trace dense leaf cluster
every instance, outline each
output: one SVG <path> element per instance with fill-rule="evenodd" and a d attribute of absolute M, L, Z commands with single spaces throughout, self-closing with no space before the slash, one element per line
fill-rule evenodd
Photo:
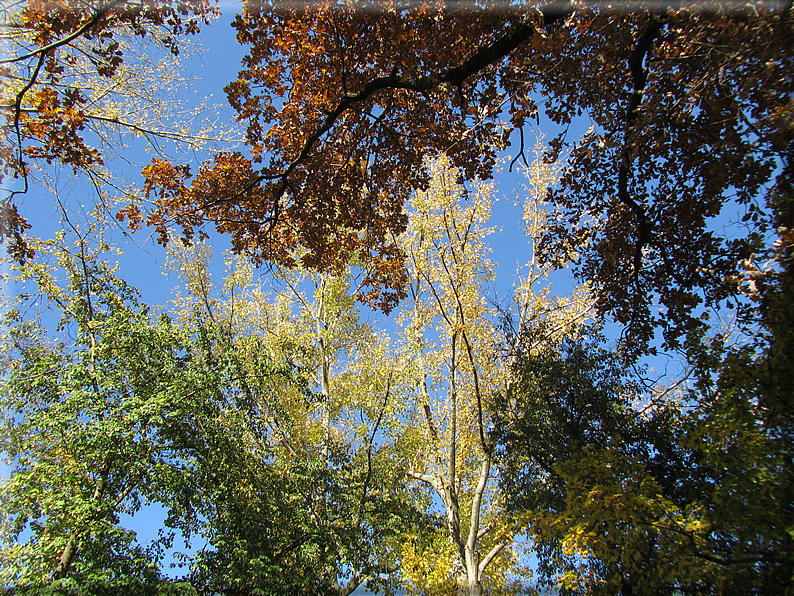
<path fill-rule="evenodd" d="M 564 593 L 644 594 L 677 593 L 788 593 L 794 568 L 792 491 L 790 397 L 790 356 L 782 351 L 790 331 L 778 329 L 769 341 L 730 351 L 716 368 L 717 381 L 705 377 L 677 403 L 650 396 L 648 403 L 636 403 L 643 394 L 634 375 L 628 374 L 619 354 L 607 352 L 591 339 L 571 338 L 545 352 L 524 351 L 516 362 L 516 382 L 499 401 L 495 434 L 504 468 L 502 479 L 515 511 L 528 513 L 543 576 L 559 579 Z M 767 323 L 774 328 L 778 310 Z M 790 310 L 790 306 L 776 303 L 776 309 Z"/>
<path fill-rule="evenodd" d="M 3 450 L 13 472 L 0 488 L 4 514 L 1 585 L 11 593 L 102 594 L 122 591 L 145 594 L 194 593 L 253 594 L 338 593 L 337 578 L 351 568 L 372 574 L 380 545 L 406 523 L 418 529 L 430 522 L 405 500 L 392 474 L 377 464 L 363 468 L 343 449 L 326 462 L 311 447 L 289 460 L 278 458 L 265 411 L 278 408 L 279 395 L 292 392 L 311 401 L 305 379 L 290 361 L 275 360 L 255 338 L 234 339 L 227 330 L 203 319 L 199 311 L 182 326 L 163 314 L 158 319 L 106 265 L 83 253 L 79 258 L 68 250 L 56 250 L 67 273 L 63 293 L 57 280 L 43 269 L 26 270 L 45 297 L 59 307 L 64 336 L 56 341 L 13 309 L 7 316 L 7 364 L 3 384 L 5 424 Z M 119 523 L 121 514 L 134 515 L 144 503 L 163 506 L 168 516 L 159 538 L 145 548 Z M 193 558 L 181 585 L 162 577 L 160 565 L 165 549 L 172 548 L 175 532 L 207 544 Z"/>
<path fill-rule="evenodd" d="M 226 90 L 240 121 L 246 124 L 250 154 L 226 153 L 203 165 L 192 181 L 184 167 L 156 159 L 144 172 L 151 197 L 158 203 L 149 219 L 165 239 L 168 221 L 176 221 L 189 236 L 207 220 L 231 237 L 236 249 L 258 259 L 291 264 L 299 246 L 301 265 L 328 271 L 353 253 L 369 268 L 370 300 L 388 309 L 402 294 L 405 283 L 392 237 L 406 228 L 402 207 L 412 191 L 426 188 L 425 159 L 443 152 L 467 179 L 493 175 L 496 155 L 516 131 L 523 147 L 524 125 L 538 114 L 537 98 L 542 95 L 546 116 L 566 128 L 552 141 L 551 160 L 568 144 L 572 159 L 559 187 L 550 194 L 559 209 L 545 236 L 545 258 L 553 260 L 578 252 L 580 278 L 593 281 L 600 310 L 617 316 L 641 353 L 661 325 L 670 348 L 703 329 L 701 306 L 713 307 L 734 292 L 726 278 L 736 273 L 739 262 L 762 248 L 772 224 L 770 209 L 759 202 L 791 140 L 791 7 L 750 3 L 744 7 L 671 3 L 650 9 L 641 3 L 622 12 L 558 2 L 530 4 L 485 3 L 476 10 L 458 10 L 441 2 L 412 6 L 388 3 L 352 9 L 341 3 L 317 2 L 289 8 L 265 2 L 247 4 L 235 24 L 240 42 L 251 46 L 242 71 Z M 738 207 L 745 231 L 727 236 L 714 222 Z M 581 141 L 566 141 L 571 122 L 583 113 L 592 120 L 592 127 Z"/>

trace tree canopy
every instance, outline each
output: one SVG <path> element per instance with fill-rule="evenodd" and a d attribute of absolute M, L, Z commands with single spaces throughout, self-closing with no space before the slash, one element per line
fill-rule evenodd
<path fill-rule="evenodd" d="M 222 151 L 192 175 L 187 165 L 157 157 L 144 171 L 151 210 L 136 199 L 118 214 L 136 228 L 146 221 L 165 242 L 175 224 L 189 239 L 209 221 L 230 237 L 235 250 L 257 260 L 330 271 L 355 253 L 369 272 L 361 296 L 387 310 L 405 293 L 404 258 L 392 240 L 407 226 L 403 208 L 412 191 L 426 188 L 425 158 L 444 152 L 467 179 L 492 177 L 497 153 L 518 136 L 515 161 L 524 155 L 524 127 L 542 112 L 566 129 L 552 142 L 551 160 L 569 143 L 572 157 L 560 186 L 552 192 L 559 220 L 548 230 L 543 257 L 553 261 L 588 239 L 578 262 L 579 275 L 594 282 L 600 310 L 615 315 L 639 347 L 647 344 L 660 326 L 670 347 L 702 327 L 701 312 L 725 300 L 736 290 L 725 280 L 742 272 L 739 264 L 767 246 L 773 233 L 771 210 L 759 198 L 770 185 L 791 140 L 791 8 L 786 2 L 627 4 L 621 10 L 560 0 L 549 3 L 374 3 L 361 6 L 322 1 L 291 4 L 258 1 L 245 4 L 235 23 L 239 43 L 250 46 L 238 78 L 225 87 L 229 102 L 246 130 L 247 153 Z M 101 78 L 115 76 L 124 60 L 122 35 L 148 36 L 176 52 L 175 34 L 191 32 L 214 11 L 209 4 L 96 4 L 65 12 L 55 29 L 45 26 L 65 6 L 34 3 L 14 14 L 20 52 L 5 61 L 19 82 L 11 87 L 6 172 L 25 177 L 27 159 L 59 160 L 79 168 L 102 158 L 79 134 L 87 117 L 85 93 L 68 78 L 73 48 L 86 43 L 87 68 Z M 18 236 L 26 223 L 14 212 L 13 196 L 6 200 L 5 229 L 19 258 L 26 254 Z M 714 223 L 727 210 L 741 213 L 743 232 L 722 235 Z M 568 125 L 584 113 L 593 125 L 583 139 L 567 142 Z"/>
<path fill-rule="evenodd" d="M 36 175 L 44 165 L 63 164 L 101 188 L 109 181 L 123 187 L 104 166 L 120 153 L 130 137 L 142 137 L 159 150 L 166 141 L 194 149 L 208 146 L 212 139 L 223 140 L 226 136 L 221 128 L 188 131 L 207 109 L 201 106 L 183 112 L 170 92 L 185 81 L 175 80 L 170 71 L 177 70 L 177 61 L 186 35 L 194 35 L 217 14 L 217 7 L 205 0 L 182 2 L 131 2 L 120 0 L 79 2 L 33 0 L 8 3 L 2 13 L 3 56 L 0 60 L 0 74 L 3 78 L 2 103 L 4 122 L 0 159 L 0 181 L 4 182 L 0 234 L 13 258 L 23 260 L 32 256 L 31 248 L 23 239 L 28 220 L 18 213 L 17 201 L 40 182 Z M 156 59 L 163 51 L 168 57 L 164 63 Z"/>
<path fill-rule="evenodd" d="M 244 2 L 233 26 L 248 55 L 224 91 L 245 136 L 243 149 L 233 145 L 233 132 L 206 119 L 209 103 L 180 107 L 166 100 L 183 81 L 177 57 L 218 11 L 211 2 L 123 1 L 74 3 L 21 0 L 3 12 L 4 133 L 0 155 L 4 188 L 0 226 L 17 295 L 3 311 L 2 452 L 11 472 L 1 484 L 0 587 L 5 593 L 102 594 L 118 590 L 144 594 L 350 594 L 359 587 L 419 594 L 533 594 L 543 582 L 564 594 L 791 593 L 794 583 L 791 350 L 794 159 L 792 4 L 780 2 L 627 2 L 619 8 L 582 2 Z M 496 298 L 492 215 L 504 161 L 527 174 L 517 205 L 528 240 L 509 296 Z M 150 230 L 179 286 L 166 305 L 148 305 L 125 278 L 111 230 Z M 48 188 L 63 218 L 59 232 L 40 240 L 28 226 L 21 197 Z M 146 505 L 160 507 L 167 515 L 159 536 L 146 546 L 121 521 Z M 184 556 L 181 578 L 166 577 L 160 566 L 180 535 L 202 548 Z M 61 167 L 87 189 L 78 210 L 48 175 Z M 142 168 L 139 186 L 109 165 L 127 151 Z M 552 289 L 550 275 L 571 270 L 577 281 L 564 297 Z M 220 281 L 209 236 L 230 243 Z M 676 363 L 661 374 L 647 370 L 659 351 Z M 549 143 L 527 137 L 542 122 L 556 127 Z M 525 548 L 538 560 L 533 585 Z M 97 203 L 82 217 L 85 194 Z"/>
<path fill-rule="evenodd" d="M 426 186 L 425 158 L 443 151 L 467 179 L 492 177 L 497 153 L 539 113 L 538 96 L 549 119 L 566 126 L 583 113 L 593 122 L 589 134 L 572 144 L 571 161 L 553 198 L 559 209 L 557 223 L 547 231 L 545 258 L 553 260 L 588 238 L 579 263 L 580 274 L 594 283 L 601 311 L 614 313 L 641 346 L 661 323 L 671 346 L 698 326 L 698 304 L 712 305 L 731 294 L 723 279 L 737 271 L 737 264 L 762 248 L 771 229 L 770 212 L 757 197 L 772 182 L 777 160 L 787 153 L 791 136 L 790 6 L 783 4 L 712 5 L 694 3 L 631 7 L 622 12 L 562 2 L 517 5 L 373 4 L 369 9 L 319 1 L 289 7 L 265 2 L 248 3 L 235 22 L 239 42 L 251 46 L 238 77 L 225 90 L 247 132 L 248 155 L 227 152 L 204 164 L 193 178 L 181 165 L 155 160 L 145 171 L 150 196 L 158 203 L 148 220 L 166 236 L 165 223 L 174 219 L 189 236 L 207 220 L 229 235 L 236 249 L 256 259 L 290 263 L 298 246 L 302 265 L 327 270 L 351 252 L 373 265 L 368 282 L 394 290 L 376 300 L 385 308 L 405 291 L 391 237 L 406 228 L 402 210 L 409 193 Z M 711 223 L 727 207 L 745 210 L 743 234 L 723 238 Z M 566 143 L 565 131 L 551 142 L 554 154 Z"/>

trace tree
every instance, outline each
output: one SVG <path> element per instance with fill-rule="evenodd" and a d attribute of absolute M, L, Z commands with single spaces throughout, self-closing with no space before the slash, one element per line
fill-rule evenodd
<path fill-rule="evenodd" d="M 682 586 L 703 570 L 689 560 L 684 566 L 687 533 L 694 524 L 680 498 L 679 483 L 687 484 L 697 477 L 696 459 L 675 449 L 682 423 L 681 416 L 662 396 L 643 404 L 643 390 L 638 378 L 627 371 L 623 357 L 600 346 L 605 340 L 585 325 L 557 339 L 548 339 L 539 347 L 533 338 L 548 335 L 541 330 L 529 329 L 515 342 L 514 381 L 497 400 L 494 436 L 504 470 L 500 479 L 509 498 L 508 508 L 526 515 L 544 579 L 574 593 L 659 593 Z M 674 577 L 670 577 L 670 557 L 676 558 Z"/>
<path fill-rule="evenodd" d="M 736 263 L 756 250 L 769 224 L 769 213 L 755 202 L 791 137 L 790 5 L 746 4 L 629 5 L 623 14 L 598 6 L 581 7 L 561 0 L 533 6 L 483 2 L 471 10 L 443 2 L 412 5 L 375 3 L 365 11 L 326 1 L 291 7 L 265 2 L 248 3 L 236 22 L 239 41 L 251 47 L 238 78 L 225 89 L 247 131 L 249 154 L 225 153 L 204 164 L 193 179 L 184 167 L 156 159 L 144 170 L 149 194 L 156 204 L 149 221 L 165 236 L 167 221 L 175 221 L 189 237 L 208 220 L 231 237 L 234 248 L 258 260 L 293 264 L 298 246 L 302 265 L 326 271 L 352 252 L 374 265 L 371 285 L 397 288 L 381 305 L 388 308 L 405 290 L 394 263 L 404 258 L 389 240 L 406 228 L 402 207 L 412 191 L 427 188 L 424 159 L 444 151 L 467 179 L 493 175 L 496 152 L 506 146 L 512 129 L 523 139 L 523 125 L 538 114 L 534 93 L 544 94 L 546 115 L 566 128 L 554 141 L 550 159 L 561 149 L 573 117 L 586 113 L 594 123 L 589 134 L 573 146 L 570 167 L 553 197 L 560 209 L 558 222 L 548 229 L 545 259 L 589 239 L 580 252 L 579 273 L 593 282 L 601 312 L 614 312 L 642 352 L 661 324 L 668 347 L 701 328 L 699 305 L 714 306 L 731 293 L 723 278 L 736 272 Z M 734 203 L 746 209 L 748 232 L 733 240 L 718 236 L 711 220 Z"/>
<path fill-rule="evenodd" d="M 777 367 L 763 355 L 754 362 L 746 348 L 730 355 L 721 368 L 716 388 L 708 378 L 673 399 L 675 386 L 646 397 L 637 377 L 627 372 L 623 356 L 599 347 L 603 339 L 585 332 L 539 351 L 519 343 L 514 385 L 497 401 L 496 434 L 505 471 L 501 477 L 513 511 L 524 511 L 529 518 L 543 574 L 569 593 L 620 594 L 654 594 L 679 591 L 706 594 L 731 592 L 754 593 L 782 593 L 789 589 L 792 570 L 790 464 L 787 455 L 791 436 L 783 422 L 760 404 L 773 401 L 778 385 L 766 376 Z"/>
<path fill-rule="evenodd" d="M 396 444 L 406 461 L 406 476 L 431 488 L 442 502 L 445 527 L 429 538 L 417 537 L 411 544 L 411 556 L 404 559 L 404 572 L 420 592 L 447 594 L 456 589 L 459 594 L 480 594 L 493 590 L 521 591 L 521 584 L 510 585 L 509 576 L 522 573 L 513 541 L 522 528 L 521 521 L 503 507 L 510 497 L 499 490 L 493 442 L 489 435 L 495 395 L 510 381 L 508 360 L 500 354 L 499 312 L 486 299 L 485 288 L 494 275 L 484 239 L 493 231 L 487 227 L 493 189 L 482 183 L 469 192 L 456 182 L 456 170 L 443 158 L 430 166 L 431 179 L 428 191 L 416 194 L 409 205 L 413 214 L 407 233 L 399 242 L 409 259 L 409 301 L 402 313 L 404 354 L 414 383 L 403 390 L 410 409 Z M 572 300 L 559 306 L 532 294 L 529 282 L 521 288 L 521 318 L 526 321 L 555 313 L 562 329 L 566 327 L 566 318 L 577 319 L 588 309 L 586 301 Z M 535 182 L 542 185 L 541 158 L 538 154 Z M 541 215 L 529 216 L 532 231 L 540 224 Z M 531 281 L 538 281 L 538 270 L 529 271 Z"/>
<path fill-rule="evenodd" d="M 87 178 L 98 188 L 97 202 L 103 204 L 108 187 L 125 195 L 124 186 L 107 166 L 131 138 L 143 137 L 151 149 L 164 157 L 170 153 L 177 159 L 181 154 L 164 149 L 168 143 L 190 150 L 211 146 L 213 139 L 228 142 L 232 137 L 213 122 L 213 130 L 207 130 L 207 105 L 184 109 L 173 96 L 174 86 L 184 90 L 185 80 L 179 78 L 178 54 L 186 49 L 183 38 L 198 31 L 200 23 L 209 23 L 218 10 L 206 0 L 183 2 L 130 2 L 123 0 L 80 2 L 23 0 L 5 5 L 1 24 L 5 56 L 0 62 L 0 73 L 3 77 L 2 106 L 5 122 L 0 154 L 0 179 L 6 183 L 6 195 L 1 198 L 0 238 L 9 241 L 9 251 L 17 261 L 32 256 L 22 235 L 29 226 L 17 207 L 19 196 L 27 193 L 39 169 L 62 165 Z M 133 226 L 138 221 L 139 198 L 125 193 L 134 206 L 125 212 Z"/>
<path fill-rule="evenodd" d="M 491 446 L 485 443 L 487 387 L 496 382 L 497 364 L 487 346 L 495 344 L 488 309 L 480 288 L 494 275 L 486 258 L 483 239 L 489 231 L 483 228 L 490 211 L 490 189 L 483 185 L 474 192 L 470 205 L 461 206 L 462 189 L 454 183 L 454 172 L 444 159 L 433 165 L 431 184 L 426 193 L 418 193 L 410 204 L 416 216 L 403 243 L 410 260 L 410 303 L 404 340 L 416 363 L 415 405 L 408 424 L 424 435 L 424 441 L 413 447 L 407 471 L 409 478 L 428 483 L 442 500 L 446 525 L 444 531 L 447 548 L 441 553 L 452 559 L 436 563 L 449 569 L 440 586 L 422 586 L 421 575 L 412 577 L 420 589 L 452 591 L 456 580 L 460 594 L 481 594 L 486 569 L 511 541 L 511 520 L 503 518 L 495 502 L 481 524 L 480 517 L 488 502 L 487 486 L 491 477 Z M 420 560 L 428 555 L 418 552 Z M 436 330 L 436 338 L 427 332 Z"/>
<path fill-rule="evenodd" d="M 230 304 L 202 296 L 208 315 L 188 310 L 176 324 L 168 316 L 154 317 L 100 257 L 107 246 L 92 235 L 103 223 L 96 223 L 68 246 L 63 232 L 56 240 L 34 244 L 38 256 L 18 269 L 32 294 L 61 314 L 62 337 L 56 342 L 13 310 L 3 409 L 8 431 L 3 448 L 13 470 L 0 489 L 7 530 L 2 537 L 3 585 L 16 590 L 45 590 L 102 594 L 118 589 L 151 593 L 172 588 L 231 593 L 241 590 L 272 594 L 301 592 L 347 594 L 368 578 L 388 585 L 389 551 L 383 542 L 399 523 L 423 524 L 422 517 L 391 489 L 389 470 L 368 433 L 357 453 L 353 444 L 338 442 L 321 458 L 313 446 L 311 411 L 317 404 L 300 369 L 287 357 L 301 340 L 292 336 L 293 347 L 252 335 L 244 325 L 236 336 L 228 323 L 244 320 L 256 306 L 239 300 Z M 184 583 L 173 586 L 158 573 L 163 550 L 171 544 L 174 530 L 209 544 L 194 557 Z M 135 543 L 135 534 L 118 525 L 120 513 L 134 514 L 144 502 L 161 504 L 169 514 L 160 538 L 147 551 Z M 232 296 L 246 276 L 245 268 L 229 276 Z M 336 583 L 346 566 L 352 575 L 343 586 Z M 302 426 L 309 431 L 304 440 L 289 431 Z M 33 535 L 19 544 L 15 541 L 27 527 Z M 200 277 L 194 275 L 192 289 L 202 288 Z"/>
<path fill-rule="evenodd" d="M 255 453 L 266 449 L 272 459 L 265 468 L 280 470 L 292 502 L 269 504 L 264 519 L 271 518 L 279 505 L 296 514 L 289 523 L 280 515 L 285 526 L 295 525 L 295 549 L 304 553 L 306 586 L 323 593 L 347 595 L 365 582 L 371 588 L 396 588 L 400 554 L 399 537 L 409 525 L 420 531 L 430 523 L 402 488 L 402 474 L 380 436 L 401 407 L 395 401 L 399 374 L 390 368 L 387 339 L 360 320 L 350 288 L 350 274 L 333 275 L 299 271 L 276 270 L 273 285 L 279 290 L 269 294 L 252 280 L 252 267 L 242 259 L 226 255 L 229 274 L 222 285 L 212 285 L 208 271 L 209 247 L 200 244 L 190 247 L 172 246 L 171 267 L 179 272 L 190 294 L 179 299 L 176 307 L 185 320 L 201 319 L 224 331 L 227 345 L 234 353 L 247 378 L 247 401 L 255 406 L 254 416 L 260 426 Z M 284 578 L 295 569 L 280 561 L 276 568 L 253 572 L 255 555 L 263 546 L 250 529 L 265 499 L 272 500 L 269 487 L 252 482 L 246 489 L 258 512 L 245 510 L 235 515 L 235 526 L 222 527 L 223 540 L 238 547 L 218 546 L 214 562 L 236 556 L 235 568 L 246 570 L 254 583 L 240 584 L 265 590 L 292 584 Z M 305 380 L 305 386 L 275 386 L 255 381 L 263 357 L 290 362 Z M 215 586 L 223 585 L 229 566 L 214 566 Z"/>
<path fill-rule="evenodd" d="M 791 206 L 794 195 L 794 170 L 790 153 L 767 199 L 773 211 L 779 237 L 767 253 L 769 260 L 759 268 L 749 260 L 741 283 L 752 300 L 759 304 L 752 333 L 736 346 L 722 346 L 722 337 L 711 350 L 714 355 L 725 354 L 717 366 L 719 375 L 704 374 L 700 380 L 698 405 L 688 422 L 689 447 L 699 454 L 710 473 L 709 481 L 702 489 L 707 496 L 709 535 L 702 549 L 702 556 L 718 566 L 720 583 L 735 591 L 762 593 L 791 591 L 791 578 L 794 573 L 794 543 L 790 531 L 793 522 L 791 489 L 794 478 L 790 454 L 794 437 L 794 426 L 791 414 L 791 388 L 792 337 L 790 324 L 792 283 Z"/>
<path fill-rule="evenodd" d="M 159 421 L 179 408 L 174 380 L 187 365 L 182 354 L 187 344 L 166 318 L 152 321 L 133 289 L 114 276 L 111 268 L 97 259 L 97 253 L 87 247 L 90 230 L 69 246 L 61 240 L 34 245 L 42 255 L 49 255 L 57 262 L 31 264 L 21 270 L 22 280 L 27 280 L 40 300 L 50 303 L 60 315 L 59 329 L 74 335 L 49 340 L 40 326 L 24 320 L 17 308 L 7 315 L 9 356 L 3 381 L 4 451 L 13 468 L 0 489 L 4 516 L 2 585 L 19 589 L 51 585 L 67 591 L 79 585 L 86 593 L 124 586 L 129 589 L 150 589 L 160 581 L 156 546 L 148 552 L 134 542 L 135 534 L 118 525 L 120 513 L 134 514 L 159 484 L 158 467 L 167 466 L 174 456 L 172 446 L 159 435 Z M 33 533 L 25 543 L 14 543 L 22 531 L 28 529 Z"/>

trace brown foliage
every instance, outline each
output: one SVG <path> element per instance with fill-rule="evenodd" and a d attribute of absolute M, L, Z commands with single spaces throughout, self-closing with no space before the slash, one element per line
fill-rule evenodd
<path fill-rule="evenodd" d="M 636 42 L 628 41 L 621 53 L 634 58 L 644 36 L 653 31 L 653 40 L 646 48 L 641 76 L 632 64 L 622 79 L 595 76 L 603 99 L 587 107 L 597 129 L 573 148 L 572 167 L 553 196 L 562 212 L 546 241 L 549 248 L 581 231 L 591 240 L 580 264 L 580 275 L 595 282 L 601 310 L 613 312 L 626 325 L 631 336 L 643 342 L 650 339 L 657 324 L 664 326 L 666 344 L 675 346 L 682 335 L 699 331 L 699 307 L 711 307 L 729 295 L 731 288 L 725 281 L 743 259 L 757 251 L 775 216 L 762 202 L 763 188 L 772 181 L 775 168 L 792 138 L 791 106 L 792 76 L 790 50 L 793 41 L 789 8 L 781 6 L 760 16 L 742 12 L 705 14 L 683 9 L 659 15 L 633 16 Z M 737 209 L 744 213 L 743 223 L 728 220 L 725 213 Z M 597 72 L 597 64 L 590 63 L 588 70 Z M 606 56 L 606 64 L 614 63 L 614 57 Z"/>
<path fill-rule="evenodd" d="M 507 145 L 510 132 L 537 115 L 536 93 L 544 94 L 546 115 L 564 126 L 576 115 L 588 113 L 595 130 L 573 146 L 571 167 L 552 197 L 561 210 L 545 244 L 547 259 L 584 238 L 590 239 L 578 265 L 581 276 L 594 280 L 601 310 L 614 312 L 640 346 L 652 338 L 655 327 L 662 321 L 669 345 L 698 328 L 698 308 L 726 298 L 731 288 L 722 281 L 752 250 L 766 226 L 766 215 L 756 201 L 792 135 L 791 9 L 783 4 L 709 5 L 701 11 L 695 3 L 651 10 L 644 3 L 623 14 L 558 2 L 532 8 L 485 4 L 474 12 L 447 3 L 347 5 L 324 2 L 295 4 L 249 2 L 235 23 L 239 41 L 251 47 L 238 78 L 225 89 L 246 130 L 251 156 L 230 155 L 206 165 L 190 186 L 161 199 L 153 221 L 175 220 L 189 231 L 204 217 L 232 236 L 235 247 L 258 260 L 286 261 L 300 249 L 304 265 L 327 270 L 354 252 L 371 264 L 401 257 L 391 246 L 391 236 L 404 230 L 403 203 L 413 190 L 426 188 L 425 158 L 443 151 L 467 178 L 491 176 L 496 152 Z M 728 242 L 712 222 L 728 203 L 745 205 L 752 213 L 754 228 Z M 372 276 L 385 286 L 395 287 L 397 266 Z M 166 181 L 149 175 L 151 190 Z M 562 134 L 551 145 L 558 150 L 565 140 Z"/>
<path fill-rule="evenodd" d="M 75 72 L 83 76 L 86 68 L 100 78 L 114 78 L 125 59 L 121 37 L 154 38 L 173 53 L 178 54 L 177 36 L 196 33 L 200 22 L 206 22 L 216 11 L 207 0 L 188 0 L 177 2 L 154 0 L 133 3 L 122 0 L 71 2 L 64 0 L 24 0 L 15 6 L 8 6 L 3 25 L 7 56 L 0 60 L 0 74 L 5 79 L 2 92 L 5 123 L 0 148 L 0 179 L 22 179 L 21 188 L 4 197 L 0 226 L 0 240 L 10 240 L 13 258 L 23 259 L 31 253 L 20 233 L 27 225 L 13 203 L 15 195 L 27 192 L 29 163 L 33 160 L 70 165 L 76 171 L 103 164 L 102 154 L 86 142 L 84 131 L 90 99 L 75 83 Z"/>
<path fill-rule="evenodd" d="M 238 79 L 225 88 L 232 106 L 247 125 L 248 165 L 232 154 L 204 167 L 189 188 L 162 198 L 153 216 L 159 221 L 176 220 L 190 235 L 201 217 L 214 221 L 220 231 L 231 233 L 235 249 L 248 253 L 255 261 L 273 260 L 289 264 L 297 251 L 303 266 L 329 271 L 355 255 L 369 272 L 370 295 L 387 311 L 402 296 L 403 268 L 393 238 L 405 229 L 404 203 L 413 190 L 427 188 L 426 157 L 445 152 L 467 178 L 492 176 L 496 151 L 507 145 L 509 132 L 498 120 L 502 98 L 499 85 L 506 83 L 511 66 L 501 60 L 532 35 L 536 27 L 520 13 L 489 11 L 472 13 L 442 10 L 443 6 L 427 5 L 406 10 L 380 6 L 346 6 L 309 2 L 288 10 L 279 3 L 250 3 L 236 20 L 239 41 L 252 46 Z M 535 105 L 520 87 L 513 92 L 517 125 L 523 124 L 522 110 L 532 112 Z M 156 176 L 160 166 L 154 163 L 146 172 L 151 192 L 169 179 Z M 546 9 L 549 21 L 563 17 L 562 3 Z M 226 159 L 237 162 L 230 177 Z"/>
<path fill-rule="evenodd" d="M 370 298 L 387 310 L 403 293 L 402 258 L 392 239 L 407 225 L 403 205 L 412 191 L 427 188 L 426 158 L 444 152 L 467 179 L 492 176 L 497 152 L 508 145 L 511 133 L 538 115 L 535 99 L 542 94 L 546 116 L 564 126 L 586 112 L 594 129 L 572 147 L 570 167 L 551 197 L 560 209 L 544 244 L 550 262 L 587 238 L 578 266 L 581 277 L 593 280 L 602 311 L 612 311 L 641 349 L 661 323 L 668 346 L 701 329 L 700 314 L 736 289 L 725 281 L 765 240 L 773 214 L 759 201 L 792 137 L 792 5 L 768 3 L 626 3 L 624 13 L 560 1 L 532 6 L 485 2 L 475 6 L 441 1 L 416 4 L 380 2 L 346 4 L 321 0 L 293 3 L 249 1 L 235 22 L 239 41 L 250 48 L 237 79 L 226 87 L 228 99 L 247 129 L 248 154 L 220 154 L 190 177 L 186 169 L 157 160 L 144 170 L 147 191 L 157 204 L 146 218 L 164 241 L 174 223 L 190 238 L 208 220 L 230 236 L 234 247 L 257 262 L 272 261 L 330 271 L 354 256 L 370 273 Z M 196 26 L 182 23 L 182 4 L 160 10 L 116 11 L 113 3 L 70 15 L 50 30 L 35 5 L 57 12 L 56 4 L 31 3 L 28 11 L 42 49 L 82 29 L 97 46 L 96 71 L 111 73 L 119 57 L 110 27 L 124 23 L 142 35 L 149 23 L 167 24 L 175 34 Z M 27 137 L 42 142 L 27 149 L 27 156 L 79 164 L 102 158 L 80 147 L 80 93 L 50 95 L 45 85 L 31 92 L 35 117 L 17 118 Z M 56 81 L 59 66 L 53 49 L 28 58 L 41 63 L 43 76 Z M 724 235 L 718 215 L 745 208 L 746 220 Z M 552 155 L 566 143 L 564 132 L 552 142 Z M 186 5 L 200 15 L 205 3 Z"/>

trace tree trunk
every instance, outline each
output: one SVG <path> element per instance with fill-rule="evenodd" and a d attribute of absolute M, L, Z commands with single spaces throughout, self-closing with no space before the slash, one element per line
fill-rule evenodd
<path fill-rule="evenodd" d="M 330 363 L 326 348 L 324 339 L 320 336 L 319 341 L 321 361 L 321 392 L 323 396 L 321 425 L 322 429 L 322 439 L 321 452 L 327 466 L 330 453 L 331 426 L 330 421 L 330 373 Z"/>
<path fill-rule="evenodd" d="M 54 575 L 54 580 L 63 579 L 67 575 L 77 547 L 77 535 L 74 531 L 70 536 L 66 546 L 63 551 L 59 559 Z"/>
<path fill-rule="evenodd" d="M 67 576 L 77 548 L 80 530 L 82 524 L 78 522 L 75 526 L 60 557 L 54 573 L 54 580 L 62 579 Z M 96 481 L 94 492 L 91 501 L 98 503 L 102 498 L 104 491 L 107 477 L 110 471 L 110 458 L 106 456 L 102 471 Z M 90 514 L 86 522 L 91 520 Z"/>
<path fill-rule="evenodd" d="M 482 596 L 484 592 L 482 584 L 478 580 L 475 585 L 470 585 L 468 580 L 464 580 L 458 587 L 457 596 Z"/>

